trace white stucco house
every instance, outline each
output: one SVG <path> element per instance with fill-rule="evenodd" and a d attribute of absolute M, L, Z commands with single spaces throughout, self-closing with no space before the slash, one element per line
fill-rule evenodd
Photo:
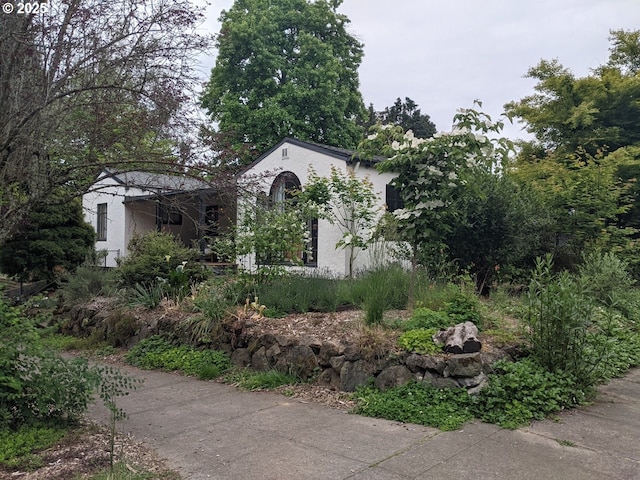
<path fill-rule="evenodd" d="M 119 173 L 105 170 L 99 174 L 91 191 L 83 196 L 84 219 L 95 228 L 97 234 L 96 251 L 106 253 L 103 265 L 107 267 L 117 266 L 117 259 L 127 255 L 127 248 L 132 237 L 154 231 L 162 231 L 174 234 L 187 246 L 196 246 L 205 250 L 207 239 L 215 236 L 222 230 L 235 221 L 235 199 L 233 195 L 213 188 L 206 182 L 189 177 L 136 171 Z"/>
<path fill-rule="evenodd" d="M 275 203 L 282 200 L 287 190 L 306 186 L 311 168 L 319 176 L 330 176 L 332 166 L 344 172 L 353 171 L 358 178 L 368 177 L 373 184 L 380 206 L 391 211 L 400 206 L 398 194 L 389 184 L 395 175 L 390 173 L 379 173 L 375 168 L 375 160 L 364 160 L 349 150 L 302 141 L 292 138 L 285 138 L 241 171 L 237 178 L 238 188 L 221 192 L 202 181 L 181 176 L 142 172 L 117 173 L 105 169 L 98 177 L 92 191 L 83 196 L 85 220 L 95 227 L 97 234 L 96 251 L 106 252 L 104 266 L 111 267 L 117 266 L 117 259 L 127 255 L 127 247 L 132 237 L 156 230 L 173 233 L 186 245 L 200 248 L 205 260 L 216 263 L 208 248 L 215 241 L 215 237 L 234 224 L 242 210 L 242 200 L 236 197 L 242 186 L 250 183 Z M 309 222 L 310 244 L 307 249 L 312 254 L 304 257 L 304 265 L 296 268 L 309 272 L 320 272 L 345 277 L 349 270 L 349 250 L 335 247 L 343 235 L 338 227 L 323 219 Z M 255 254 L 237 259 L 238 267 L 251 271 L 256 267 Z M 372 262 L 367 252 L 359 252 L 353 270 L 366 268 Z"/>
<path fill-rule="evenodd" d="M 292 138 L 285 138 L 243 170 L 238 179 L 239 183 L 255 180 L 263 194 L 268 197 L 274 204 L 282 200 L 285 190 L 304 187 L 307 182 L 311 168 L 319 177 L 329 177 L 332 166 L 344 172 L 351 171 L 359 178 L 368 177 L 373 184 L 380 206 L 392 211 L 399 206 L 399 198 L 396 191 L 388 184 L 397 175 L 390 173 L 380 173 L 375 168 L 375 163 L 381 159 L 366 160 L 359 157 L 349 150 L 299 140 Z M 335 248 L 342 236 L 340 229 L 326 220 L 321 219 L 310 222 L 310 256 L 303 258 L 304 264 L 303 271 L 317 271 L 343 277 L 348 275 L 349 267 L 349 249 Z M 360 252 L 355 259 L 354 270 L 367 268 L 371 262 L 371 256 L 366 252 Z M 255 267 L 255 255 L 240 258 L 239 263 L 242 268 L 250 270 Z M 240 202 L 237 210 L 241 214 L 242 206 Z"/>

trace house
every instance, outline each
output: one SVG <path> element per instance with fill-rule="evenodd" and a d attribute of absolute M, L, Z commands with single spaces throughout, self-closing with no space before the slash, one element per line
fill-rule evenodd
<path fill-rule="evenodd" d="M 208 247 L 215 243 L 215 239 L 236 223 L 242 201 L 236 198 L 236 193 L 243 185 L 252 184 L 275 204 L 284 200 L 288 190 L 305 187 L 311 167 L 318 176 L 330 176 L 332 166 L 344 172 L 352 171 L 359 178 L 369 178 L 379 199 L 379 205 L 391 211 L 400 206 L 397 192 L 388 184 L 396 176 L 391 173 L 379 173 L 375 168 L 376 161 L 359 158 L 353 151 L 289 138 L 285 138 L 251 164 L 243 169 L 237 178 L 238 190 L 221 191 L 200 180 L 181 176 L 136 171 L 120 173 L 105 170 L 98 176 L 93 190 L 83 196 L 85 220 L 95 227 L 97 233 L 96 250 L 106 252 L 104 266 L 112 267 L 117 265 L 117 259 L 127 255 L 127 247 L 131 239 L 151 231 L 161 231 L 173 233 L 187 246 L 196 245 L 209 260 L 216 262 Z M 304 256 L 302 269 L 308 272 L 314 271 L 341 276 L 348 276 L 350 249 L 335 248 L 342 237 L 339 227 L 323 219 L 315 219 L 309 223 L 310 236 L 309 255 Z M 367 252 L 357 254 L 354 270 L 366 268 L 372 263 Z M 250 271 L 256 266 L 255 254 L 238 258 L 239 266 Z"/>
<path fill-rule="evenodd" d="M 332 166 L 344 172 L 353 171 L 358 178 L 368 177 L 373 184 L 381 208 L 384 204 L 391 211 L 400 206 L 397 191 L 388 184 L 397 175 L 390 173 L 380 173 L 375 168 L 375 163 L 381 159 L 367 160 L 359 157 L 349 150 L 299 140 L 292 138 L 285 138 L 247 167 L 239 176 L 239 184 L 248 183 L 250 179 L 255 179 L 263 195 L 268 197 L 273 205 L 283 201 L 287 190 L 303 187 L 308 180 L 311 167 L 319 177 L 330 176 Z M 311 254 L 303 257 L 303 270 L 327 272 L 337 276 L 347 276 L 349 271 L 349 249 L 340 249 L 335 247 L 342 237 L 339 227 L 323 219 L 310 221 L 310 244 L 308 248 Z M 366 252 L 360 252 L 357 256 L 354 270 L 367 268 L 371 262 L 370 255 Z M 255 254 L 238 259 L 240 266 L 250 271 L 255 266 Z M 242 205 L 239 201 L 238 211 L 241 215 Z"/>
<path fill-rule="evenodd" d="M 204 253 L 209 239 L 216 236 L 235 221 L 235 196 L 220 189 L 212 188 L 210 184 L 199 179 L 182 176 L 137 171 L 125 172 L 115 172 L 105 169 L 99 174 L 91 191 L 82 196 L 86 222 L 94 226 L 97 234 L 96 251 L 105 253 L 104 266 L 115 267 L 119 257 L 126 256 L 128 244 L 134 236 L 154 231 L 171 232 L 186 245 L 200 247 Z"/>

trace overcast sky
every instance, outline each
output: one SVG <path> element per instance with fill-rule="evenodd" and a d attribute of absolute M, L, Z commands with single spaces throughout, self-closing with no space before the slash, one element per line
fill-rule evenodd
<path fill-rule="evenodd" d="M 522 76 L 542 59 L 557 59 L 577 76 L 588 75 L 590 69 L 607 61 L 610 29 L 640 30 L 640 0 L 358 0 L 345 0 L 338 10 L 352 20 L 348 31 L 364 44 L 364 59 L 359 70 L 362 96 L 366 105 L 372 103 L 377 111 L 391 105 L 397 97 L 414 99 L 423 113 L 428 114 L 439 130 L 449 130 L 453 116 L 459 107 L 471 107 L 474 99 L 483 101 L 483 110 L 495 119 L 503 112 L 503 104 L 513 100 L 518 100 L 533 92 L 534 81 Z M 209 0 L 206 23 L 202 27 L 215 34 L 221 28 L 217 20 L 222 10 L 229 10 L 234 0 Z M 505 127 L 504 134 L 512 138 L 526 137 L 519 125 Z M 215 61 L 215 52 L 202 65 L 206 79 Z"/>

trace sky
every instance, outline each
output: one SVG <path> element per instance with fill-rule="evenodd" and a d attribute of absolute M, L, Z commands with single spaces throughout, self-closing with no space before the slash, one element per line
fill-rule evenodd
<path fill-rule="evenodd" d="M 338 11 L 350 19 L 349 32 L 364 44 L 364 59 L 359 69 L 360 89 L 365 105 L 373 104 L 377 111 L 393 104 L 396 98 L 409 97 L 417 103 L 422 113 L 429 115 L 439 131 L 450 130 L 453 117 L 458 109 L 472 107 L 475 99 L 482 101 L 482 110 L 496 120 L 501 116 L 505 103 L 518 100 L 534 92 L 535 81 L 524 77 L 529 68 L 538 64 L 541 59 L 556 59 L 578 77 L 586 76 L 594 68 L 606 62 L 609 54 L 609 30 L 640 30 L 640 0 L 344 0 Z M 216 34 L 220 28 L 218 19 L 222 10 L 230 9 L 234 0 L 210 0 L 206 12 L 207 18 L 201 29 Z M 521 124 L 507 125 L 502 134 L 513 139 L 530 137 Z M 207 79 L 215 61 L 215 51 L 202 60 L 203 79 Z"/>

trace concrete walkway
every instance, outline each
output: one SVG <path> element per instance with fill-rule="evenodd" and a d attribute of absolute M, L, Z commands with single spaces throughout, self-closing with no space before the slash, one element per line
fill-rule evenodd
<path fill-rule="evenodd" d="M 465 425 L 461 431 L 441 432 L 432 428 L 352 415 L 319 404 L 307 403 L 270 393 L 241 392 L 232 387 L 166 373 L 142 371 L 130 367 L 129 373 L 146 381 L 143 386 L 120 401 L 128 416 L 120 428 L 149 443 L 186 479 L 275 480 L 331 479 L 374 480 L 428 479 L 485 480 L 493 479 L 622 480 L 640 479 L 640 368 L 604 387 L 597 403 L 580 410 L 561 414 L 559 421 L 542 421 L 514 432 L 479 422 Z M 105 408 L 96 406 L 89 411 L 92 419 L 105 422 L 108 417 Z"/>

